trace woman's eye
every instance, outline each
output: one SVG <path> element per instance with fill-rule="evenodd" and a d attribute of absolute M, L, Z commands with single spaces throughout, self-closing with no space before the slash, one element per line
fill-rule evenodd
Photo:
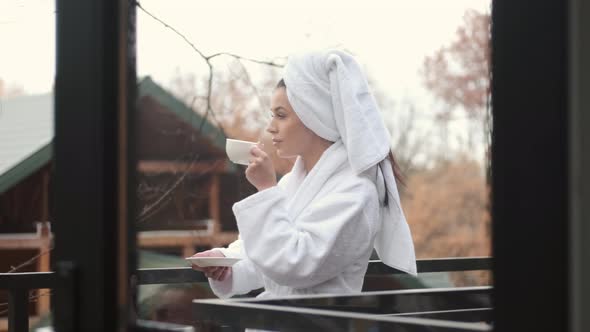
<path fill-rule="evenodd" d="M 276 118 L 282 119 L 286 117 L 286 115 L 281 113 L 277 113 L 271 112 L 270 115 L 271 118 L 278 117 Z"/>

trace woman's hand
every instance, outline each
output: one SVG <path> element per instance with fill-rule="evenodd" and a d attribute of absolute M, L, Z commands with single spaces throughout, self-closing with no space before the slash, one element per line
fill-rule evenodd
<path fill-rule="evenodd" d="M 223 281 L 230 276 L 232 271 L 231 267 L 217 267 L 213 266 L 209 267 L 200 267 L 192 263 L 192 268 L 195 270 L 201 271 L 209 278 L 219 281 Z M 206 251 L 200 252 L 193 255 L 192 257 L 226 257 L 221 251 L 217 250 L 208 250 Z"/>
<path fill-rule="evenodd" d="M 271 159 L 266 152 L 265 152 L 258 146 L 254 146 L 250 152 L 251 156 L 249 165 L 245 172 L 247 180 L 260 191 L 271 187 L 277 184 L 275 171 Z"/>

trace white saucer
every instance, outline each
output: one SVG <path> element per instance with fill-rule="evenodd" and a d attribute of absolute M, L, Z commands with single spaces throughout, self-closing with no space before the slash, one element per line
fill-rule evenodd
<path fill-rule="evenodd" d="M 227 267 L 231 266 L 241 260 L 240 258 L 218 257 L 187 257 L 185 259 L 191 262 L 191 263 L 200 267 L 222 266 Z"/>

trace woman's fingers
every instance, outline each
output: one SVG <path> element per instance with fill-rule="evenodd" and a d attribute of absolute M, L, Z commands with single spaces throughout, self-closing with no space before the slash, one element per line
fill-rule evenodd
<path fill-rule="evenodd" d="M 205 251 L 196 253 L 191 257 L 214 257 L 219 256 L 218 251 L 216 250 L 207 250 Z"/>
<path fill-rule="evenodd" d="M 217 279 L 223 272 L 224 267 L 213 266 L 205 267 L 201 267 L 195 264 L 191 264 L 192 269 L 203 272 L 208 278 L 212 278 Z M 220 250 L 209 250 L 197 253 L 191 257 L 226 257 Z"/>
<path fill-rule="evenodd" d="M 259 146 L 253 146 L 250 151 L 250 154 L 254 157 L 259 158 L 262 160 L 269 155 Z"/>
<path fill-rule="evenodd" d="M 213 278 L 213 276 L 215 276 L 217 270 L 221 268 L 218 267 L 206 267 L 208 268 L 204 268 L 204 274 L 209 278 Z"/>
<path fill-rule="evenodd" d="M 220 281 L 220 280 L 224 280 L 223 276 L 227 274 L 226 269 L 227 271 L 227 267 L 212 267 L 203 272 L 209 278 Z"/>
<path fill-rule="evenodd" d="M 210 272 L 212 267 L 201 267 L 197 265 L 193 264 L 192 263 L 192 267 L 195 271 L 196 270 L 206 273 Z"/>
<path fill-rule="evenodd" d="M 203 272 L 205 271 L 205 268 L 199 266 L 194 264 L 192 264 L 192 269 L 195 270 Z"/>
<path fill-rule="evenodd" d="M 202 272 L 206 272 L 210 270 L 212 268 L 210 267 L 202 267 L 195 264 L 192 264 L 192 268 L 195 270 L 202 271 Z"/>
<path fill-rule="evenodd" d="M 265 153 L 257 146 L 253 146 L 250 150 L 251 155 L 256 156 L 254 157 L 258 157 L 263 153 Z"/>
<path fill-rule="evenodd" d="M 229 268 L 227 267 L 200 267 L 196 265 L 193 264 L 192 267 L 195 271 L 196 270 L 203 272 L 206 277 L 209 278 L 216 280 L 221 281 L 225 280 L 228 277 L 229 273 Z"/>
<path fill-rule="evenodd" d="M 230 275 L 232 270 L 231 271 L 231 267 L 226 267 L 220 277 L 220 281 L 223 281 L 227 279 Z"/>
<path fill-rule="evenodd" d="M 226 268 L 227 267 L 222 267 L 216 270 L 212 273 L 213 277 L 211 277 L 215 280 L 221 280 L 220 278 L 223 274 Z"/>
<path fill-rule="evenodd" d="M 249 159 L 249 166 L 254 167 L 261 165 L 264 161 L 264 158 L 262 157 L 254 157 Z"/>

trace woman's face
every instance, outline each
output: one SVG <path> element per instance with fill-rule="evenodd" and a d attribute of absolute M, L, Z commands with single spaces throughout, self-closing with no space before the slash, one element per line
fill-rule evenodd
<path fill-rule="evenodd" d="M 284 158 L 288 158 L 302 155 L 305 150 L 312 146 L 315 134 L 304 125 L 294 111 L 288 100 L 285 87 L 275 89 L 271 101 L 271 120 L 266 130 L 272 135 L 273 144 L 279 157 Z"/>

